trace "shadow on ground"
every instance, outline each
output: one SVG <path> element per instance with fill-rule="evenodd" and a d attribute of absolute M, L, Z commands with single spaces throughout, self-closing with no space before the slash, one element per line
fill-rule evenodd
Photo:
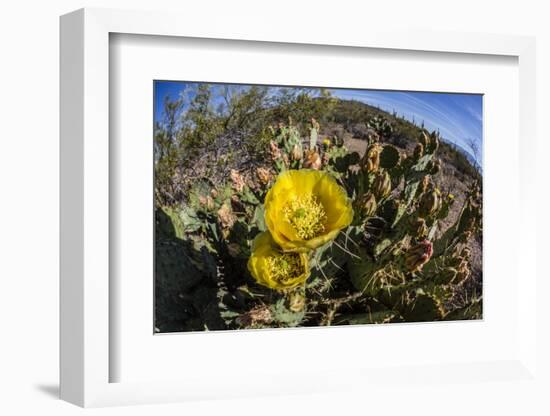
<path fill-rule="evenodd" d="M 35 385 L 35 389 L 47 396 L 54 399 L 59 399 L 59 385 L 57 384 L 37 384 L 39 385 Z"/>

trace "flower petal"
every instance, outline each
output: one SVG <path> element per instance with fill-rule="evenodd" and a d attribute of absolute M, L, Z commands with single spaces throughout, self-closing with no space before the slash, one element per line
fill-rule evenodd
<path fill-rule="evenodd" d="M 281 173 L 267 194 L 265 200 L 265 218 L 267 227 L 271 233 L 274 240 L 284 251 L 303 252 L 312 250 L 335 238 L 340 230 L 348 226 L 353 218 L 353 208 L 345 190 L 340 186 L 334 178 L 325 172 L 306 169 L 300 170 L 289 170 Z M 300 197 L 312 196 L 321 204 L 325 215 L 322 234 L 307 240 L 300 238 L 297 231 L 284 214 L 284 210 L 290 200 Z"/>

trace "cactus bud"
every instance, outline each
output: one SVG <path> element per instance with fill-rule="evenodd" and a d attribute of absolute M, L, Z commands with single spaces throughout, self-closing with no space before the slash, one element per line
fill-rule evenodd
<path fill-rule="evenodd" d="M 422 132 L 418 139 L 419 145 L 420 143 L 423 147 L 423 149 L 427 149 L 430 143 L 430 138 L 426 132 L 424 131 L 422 131 Z"/>
<path fill-rule="evenodd" d="M 301 291 L 295 291 L 290 294 L 289 301 L 289 310 L 296 313 L 303 311 L 305 307 L 305 297 L 303 292 Z"/>
<path fill-rule="evenodd" d="M 461 261 L 457 269 L 458 273 L 453 283 L 458 284 L 460 284 L 470 277 L 471 273 L 469 262 L 465 259 L 461 257 Z"/>
<path fill-rule="evenodd" d="M 479 224 L 480 220 L 480 206 L 474 201 L 469 199 L 464 206 L 460 216 L 457 230 L 460 233 L 467 231 L 473 232 Z"/>
<path fill-rule="evenodd" d="M 388 173 L 384 171 L 378 174 L 375 178 L 372 185 L 372 191 L 377 198 L 385 198 L 390 194 L 391 190 L 391 179 Z"/>
<path fill-rule="evenodd" d="M 430 173 L 433 175 L 435 175 L 440 172 L 441 168 L 441 162 L 438 158 L 435 162 L 433 162 Z"/>
<path fill-rule="evenodd" d="M 328 138 L 324 138 L 322 142 L 323 145 L 325 149 L 328 149 L 330 147 L 331 143 L 330 139 Z"/>
<path fill-rule="evenodd" d="M 222 227 L 222 228 L 227 229 L 231 228 L 234 224 L 236 220 L 236 219 L 235 215 L 234 215 L 230 205 L 226 203 L 224 203 L 221 208 L 217 211 L 218 219 Z"/>
<path fill-rule="evenodd" d="M 405 266 L 409 271 L 413 272 L 420 271 L 424 265 L 429 261 L 433 253 L 433 246 L 430 241 L 425 239 L 415 245 L 408 250 L 404 257 L 404 262 Z"/>
<path fill-rule="evenodd" d="M 297 144 L 295 144 L 292 150 L 291 155 L 291 159 L 295 161 L 298 161 L 302 159 L 303 155 L 303 153 L 301 145 Z"/>
<path fill-rule="evenodd" d="M 419 215 L 425 218 L 435 213 L 440 209 L 442 204 L 441 195 L 440 191 L 438 189 L 434 189 L 430 191 L 423 194 L 420 201 L 419 208 Z"/>
<path fill-rule="evenodd" d="M 427 237 L 429 231 L 426 222 L 423 218 L 416 218 L 413 222 L 411 226 L 411 234 L 417 239 L 423 239 Z"/>
<path fill-rule="evenodd" d="M 322 165 L 322 161 L 319 155 L 316 151 L 310 150 L 309 149 L 306 153 L 304 162 L 303 167 L 311 169 L 318 170 L 320 169 Z"/>
<path fill-rule="evenodd" d="M 368 172 L 374 172 L 378 171 L 380 164 L 380 154 L 383 148 L 377 143 L 376 143 L 369 146 L 366 151 L 361 161 L 361 166 Z"/>
<path fill-rule="evenodd" d="M 281 159 L 282 155 L 281 151 L 277 144 L 272 140 L 271 142 L 270 140 L 270 154 L 273 161 L 275 161 Z"/>
<path fill-rule="evenodd" d="M 420 193 L 424 194 L 425 193 L 427 192 L 431 185 L 431 179 L 429 175 L 425 175 L 422 179 L 420 186 Z"/>
<path fill-rule="evenodd" d="M 414 160 L 418 160 L 419 159 L 423 156 L 424 152 L 424 147 L 422 143 L 417 143 L 415 147 L 413 152 L 413 156 Z"/>
<path fill-rule="evenodd" d="M 359 207 L 359 211 L 363 217 L 371 217 L 375 215 L 377 208 L 377 202 L 375 196 L 371 193 L 365 193 L 361 198 L 358 203 Z"/>
<path fill-rule="evenodd" d="M 200 196 L 199 199 L 199 203 L 204 207 L 209 210 L 213 210 L 215 205 L 214 202 L 213 198 L 209 195 L 207 196 Z"/>
<path fill-rule="evenodd" d="M 289 165 L 289 159 L 287 154 L 285 153 L 282 154 L 282 159 L 284 166 L 288 167 Z"/>
<path fill-rule="evenodd" d="M 238 192 L 242 192 L 245 186 L 245 182 L 243 177 L 242 176 L 237 170 L 233 169 L 231 169 L 230 174 L 230 176 L 232 183 L 233 188 Z"/>
<path fill-rule="evenodd" d="M 256 171 L 256 174 L 260 183 L 263 185 L 267 185 L 270 181 L 272 176 L 270 171 L 266 168 L 259 167 Z"/>

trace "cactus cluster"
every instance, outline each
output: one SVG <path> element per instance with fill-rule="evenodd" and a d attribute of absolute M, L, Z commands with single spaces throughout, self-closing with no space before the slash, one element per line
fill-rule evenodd
<path fill-rule="evenodd" d="M 157 278 L 171 273 L 181 280 L 187 295 L 177 301 L 183 311 L 177 316 L 187 322 L 187 330 L 253 328 L 472 319 L 481 318 L 481 293 L 457 305 L 456 296 L 471 279 L 471 240 L 480 238 L 482 227 L 482 203 L 480 183 L 471 183 L 461 207 L 453 194 L 439 188 L 437 178 L 441 170 L 441 162 L 437 157 L 440 138 L 438 133 L 422 131 L 413 150 L 407 152 L 383 141 L 392 134 L 392 124 L 378 116 L 366 122 L 378 134 L 370 136 L 364 154 L 349 151 L 342 141 L 334 137 L 322 137 L 320 124 L 314 118 L 305 126 L 295 125 L 292 120 L 270 127 L 266 164 L 246 172 L 232 171 L 225 188 L 211 189 L 207 183 L 197 184 L 196 196 L 188 205 L 172 208 L 157 207 L 157 245 L 156 254 Z M 261 278 L 253 275 L 247 265 L 254 254 L 254 242 L 260 234 L 272 231 L 266 213 L 266 196 L 281 175 L 293 170 L 317 171 L 330 176 L 345 192 L 353 209 L 352 217 L 339 232 L 311 250 L 294 249 L 276 234 L 277 244 L 267 241 L 282 257 L 275 257 L 269 268 L 286 266 L 295 257 L 295 267 L 307 263 L 307 268 L 283 275 L 293 279 L 293 285 L 274 285 L 270 277 L 253 269 Z M 306 199 L 312 195 L 298 195 L 296 200 L 312 211 L 300 212 L 299 221 L 317 215 L 320 222 L 302 232 L 317 234 L 331 207 L 318 205 L 319 201 Z M 172 264 L 164 259 L 170 250 L 176 250 L 179 260 Z M 283 207 L 279 218 L 288 218 L 288 227 L 293 226 L 294 217 L 286 216 Z M 195 298 L 201 296 L 204 301 L 199 308 Z M 296 250 L 300 253 L 293 257 L 287 254 Z"/>
<path fill-rule="evenodd" d="M 375 116 L 370 119 L 367 124 L 370 128 L 374 129 L 377 134 L 388 138 L 393 132 L 393 127 L 391 123 L 386 118 L 379 116 Z"/>

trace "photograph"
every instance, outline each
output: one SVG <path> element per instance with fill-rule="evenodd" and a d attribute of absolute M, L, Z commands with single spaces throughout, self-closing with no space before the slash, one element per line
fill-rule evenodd
<path fill-rule="evenodd" d="M 287 328 L 475 320 L 483 319 L 483 95 L 469 92 L 410 91 L 278 85 L 235 84 L 177 80 L 154 80 L 153 117 L 154 190 L 154 333 Z"/>

